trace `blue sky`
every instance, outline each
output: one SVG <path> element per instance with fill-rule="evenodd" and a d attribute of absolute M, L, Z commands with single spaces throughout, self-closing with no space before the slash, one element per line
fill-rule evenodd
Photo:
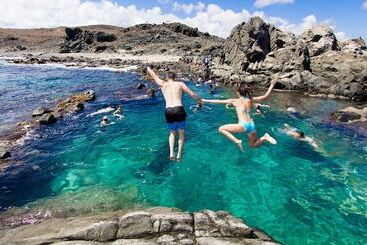
<path fill-rule="evenodd" d="M 323 24 L 331 25 L 339 39 L 343 39 L 361 36 L 367 40 L 367 0 L 230 0 L 154 0 L 148 1 L 142 0 L 20 0 L 0 0 L 0 27 L 17 28 L 32 28 L 66 26 L 79 26 L 95 24 L 107 24 L 125 27 L 142 23 L 181 22 L 190 26 L 199 28 L 199 30 L 226 38 L 234 26 L 255 16 L 260 16 L 267 22 L 271 23 L 286 31 L 291 31 L 298 35 L 312 26 Z"/>
<path fill-rule="evenodd" d="M 336 26 L 337 30 L 345 33 L 349 37 L 357 37 L 362 36 L 367 40 L 367 9 L 362 8 L 364 0 L 294 0 L 294 2 L 289 4 L 276 4 L 260 8 L 255 7 L 254 4 L 255 0 L 200 0 L 205 4 L 216 4 L 224 9 L 231 9 L 235 11 L 241 11 L 242 9 L 246 9 L 251 12 L 258 11 L 263 11 L 268 15 L 275 16 L 287 19 L 293 23 L 298 23 L 305 17 L 311 15 L 315 15 L 319 21 L 330 20 L 332 24 Z M 127 5 L 132 4 L 143 8 L 159 6 L 166 12 L 172 12 L 172 5 L 175 1 L 174 0 L 161 4 L 165 1 L 154 0 L 150 1 L 136 0 L 118 0 L 119 3 Z M 187 4 L 192 3 L 194 4 L 200 1 L 193 1 L 183 0 L 178 2 Z"/>

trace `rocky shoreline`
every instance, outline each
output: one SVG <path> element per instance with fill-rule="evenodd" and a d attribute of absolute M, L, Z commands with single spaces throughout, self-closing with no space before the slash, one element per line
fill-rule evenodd
<path fill-rule="evenodd" d="M 183 212 L 177 209 L 158 207 L 154 208 L 124 213 L 117 212 L 101 214 L 97 216 L 47 220 L 39 224 L 22 226 L 4 231 L 0 231 L 0 244 L 95 244 L 183 244 L 265 244 L 279 244 L 263 232 L 248 226 L 241 220 L 230 215 L 226 212 L 222 211 L 217 212 L 206 210 L 199 212 Z"/>

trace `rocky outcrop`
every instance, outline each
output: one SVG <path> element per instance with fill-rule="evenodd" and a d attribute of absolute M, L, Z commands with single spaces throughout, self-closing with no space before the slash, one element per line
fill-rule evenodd
<path fill-rule="evenodd" d="M 242 71 L 246 71 L 251 63 L 260 62 L 264 60 L 266 56 L 270 51 L 270 42 L 269 25 L 265 23 L 262 19 L 258 17 L 254 17 L 247 23 L 244 22 L 236 26 L 232 31 L 226 42 L 224 49 L 225 54 L 226 58 L 226 62 L 235 66 Z"/>
<path fill-rule="evenodd" d="M 367 53 L 367 47 L 365 42 L 361 37 L 357 39 L 352 39 L 345 41 L 341 43 L 341 51 L 349 53 L 352 53 L 356 55 L 366 55 Z"/>
<path fill-rule="evenodd" d="M 336 51 L 340 50 L 336 37 L 331 28 L 327 26 L 315 26 L 303 33 L 300 37 L 300 38 L 304 44 L 305 43 L 309 50 L 310 54 L 311 57 L 320 55 L 328 51 Z"/>
<path fill-rule="evenodd" d="M 84 103 L 92 102 L 96 97 L 94 90 L 89 90 L 83 93 L 71 95 L 69 98 L 58 103 L 55 107 L 51 109 L 43 108 L 38 108 L 33 111 L 31 117 L 29 121 L 19 123 L 7 131 L 3 132 L 0 136 L 0 159 L 4 159 L 10 157 L 10 153 L 12 150 L 12 148 L 21 143 L 24 142 L 25 136 L 30 132 L 37 129 L 41 125 L 46 125 L 54 124 L 57 120 L 61 119 L 65 116 L 74 113 L 78 113 L 84 109 Z"/>
<path fill-rule="evenodd" d="M 168 208 L 154 208 L 145 210 L 128 213 L 120 215 L 116 214 L 107 214 L 94 217 L 83 217 L 63 219 L 52 219 L 36 225 L 28 225 L 8 230 L 0 240 L 0 243 L 14 243 L 19 244 L 23 243 L 32 244 L 45 244 L 52 243 L 65 244 L 69 243 L 86 244 L 90 243 L 97 244 L 108 242 L 115 244 L 231 244 L 278 244 L 265 234 L 248 226 L 240 220 L 223 211 L 215 212 L 208 210 L 195 213 L 190 213 L 182 212 L 176 209 Z"/>
<path fill-rule="evenodd" d="M 332 98 L 346 98 L 356 101 L 367 101 L 367 55 L 363 53 L 366 48 L 365 42 L 361 39 L 350 40 L 339 44 L 331 28 L 326 26 L 315 26 L 298 37 L 290 33 L 286 33 L 275 27 L 266 23 L 258 17 L 254 17 L 247 22 L 236 26 L 226 41 L 224 49 L 227 64 L 234 68 L 234 72 L 224 66 L 214 69 L 213 74 L 225 74 L 224 80 L 231 80 L 236 76 L 238 81 L 258 84 L 265 87 L 269 80 L 274 77 L 278 77 L 277 89 L 301 91 L 310 94 L 316 95 L 320 94 Z M 230 81 L 226 83 L 234 84 Z M 224 72 L 223 68 L 228 71 Z M 219 72 L 215 69 L 222 70 Z"/>
<path fill-rule="evenodd" d="M 65 28 L 65 34 L 66 34 L 64 43 L 60 49 L 60 53 L 68 53 L 75 52 L 88 51 L 94 48 L 94 51 L 99 52 L 106 50 L 109 47 L 106 45 L 97 45 L 98 43 L 105 42 L 113 42 L 117 40 L 117 36 L 115 34 L 111 34 L 103 32 L 95 32 L 79 29 L 81 28 Z"/>

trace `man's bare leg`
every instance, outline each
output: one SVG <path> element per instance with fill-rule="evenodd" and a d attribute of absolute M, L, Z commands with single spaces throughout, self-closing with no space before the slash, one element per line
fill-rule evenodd
<path fill-rule="evenodd" d="M 174 160 L 175 155 L 174 152 L 175 141 L 176 131 L 171 130 L 170 132 L 169 139 L 170 156 L 170 160 Z"/>
<path fill-rule="evenodd" d="M 233 134 L 233 133 L 237 133 L 244 132 L 243 126 L 242 126 L 238 124 L 226 124 L 228 125 L 224 125 L 219 128 L 219 132 L 225 136 L 230 140 L 236 144 L 239 148 L 242 153 L 243 151 L 242 140 L 237 139 Z"/>
<path fill-rule="evenodd" d="M 182 154 L 183 148 L 185 141 L 185 133 L 184 129 L 179 129 L 178 132 L 179 133 L 178 148 L 177 160 L 180 161 L 182 158 Z"/>

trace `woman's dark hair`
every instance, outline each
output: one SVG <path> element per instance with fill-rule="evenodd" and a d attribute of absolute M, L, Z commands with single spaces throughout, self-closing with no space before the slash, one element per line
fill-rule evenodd
<path fill-rule="evenodd" d="M 252 99 L 253 95 L 253 89 L 247 84 L 243 83 L 242 82 L 238 88 L 238 93 L 242 96 L 246 97 L 250 99 Z"/>
<path fill-rule="evenodd" d="M 175 80 L 176 76 L 177 75 L 173 72 L 169 71 L 167 74 L 167 78 L 173 80 Z"/>

